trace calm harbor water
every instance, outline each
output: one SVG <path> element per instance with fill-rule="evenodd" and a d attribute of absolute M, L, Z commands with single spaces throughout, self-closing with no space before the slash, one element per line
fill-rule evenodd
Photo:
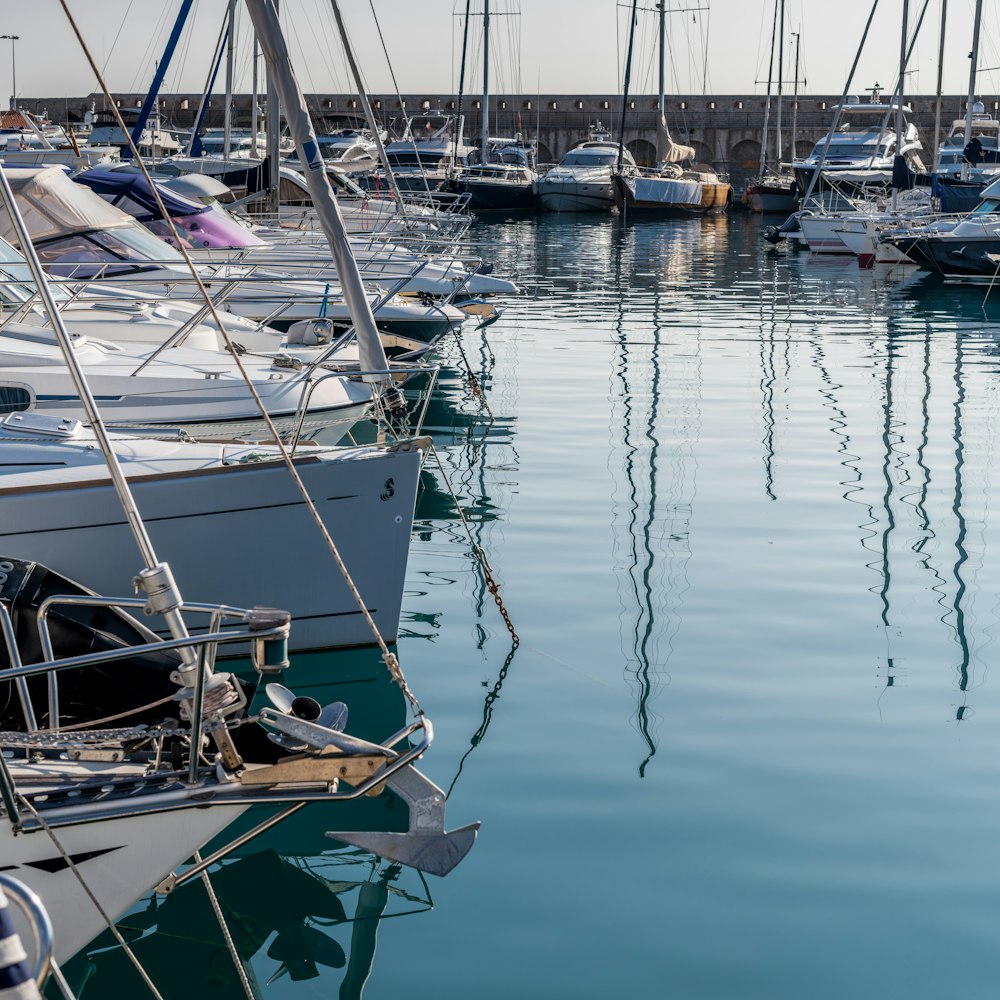
<path fill-rule="evenodd" d="M 516 652 L 475 563 L 438 467 L 428 462 L 411 551 L 399 657 L 437 732 L 423 770 L 449 792 L 449 825 L 483 820 L 478 846 L 448 879 L 423 878 L 324 839 L 343 819 L 307 810 L 211 876 L 256 994 L 264 998 L 559 997 L 798 998 L 996 996 L 1000 962 L 1000 689 L 991 673 L 1000 627 L 1000 526 L 989 515 L 1000 490 L 1000 293 L 928 285 L 911 269 L 860 271 L 854 262 L 777 252 L 762 244 L 756 219 L 739 217 L 626 224 L 609 217 L 542 217 L 477 226 L 469 240 L 526 289 L 493 327 L 463 334 L 463 352 L 483 381 L 491 418 L 467 392 L 454 346 L 427 421 L 475 539 L 488 553 L 522 643 Z M 120 925 L 166 997 L 244 997 L 201 884 L 158 903 L 145 901 Z M 290 687 L 350 703 L 353 730 L 382 737 L 402 725 L 405 705 L 370 652 L 304 657 L 286 677 Z M 145 995 L 113 941 L 102 937 L 69 970 L 85 1000 Z M 365 803 L 385 820 L 384 802 Z"/>

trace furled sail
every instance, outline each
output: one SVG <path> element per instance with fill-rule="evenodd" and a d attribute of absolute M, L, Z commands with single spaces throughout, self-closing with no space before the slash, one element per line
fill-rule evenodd
<path fill-rule="evenodd" d="M 674 163 L 693 162 L 696 154 L 693 147 L 674 142 L 670 134 L 665 115 L 661 112 L 658 118 L 656 146 L 657 150 L 657 163 Z"/>

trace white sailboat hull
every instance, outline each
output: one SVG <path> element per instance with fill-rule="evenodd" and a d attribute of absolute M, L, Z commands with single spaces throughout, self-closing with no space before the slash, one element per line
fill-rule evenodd
<path fill-rule="evenodd" d="M 108 917 L 115 921 L 165 877 L 243 813 L 249 806 L 215 804 L 210 808 L 189 807 L 172 812 L 114 818 L 59 827 L 54 833 L 66 854 L 70 856 Z M 32 889 L 42 900 L 52 921 L 56 962 L 64 963 L 107 927 L 103 918 L 54 842 L 43 830 L 13 837 L 5 817 L 0 832 L 0 868 Z M 29 942 L 32 936 L 18 914 L 15 921 L 24 941 Z"/>
<path fill-rule="evenodd" d="M 259 604 L 282 608 L 294 615 L 290 643 L 295 650 L 365 645 L 373 641 L 372 633 L 327 549 L 283 463 L 268 461 L 235 466 L 153 473 L 141 461 L 126 465 L 134 495 L 156 549 L 166 555 L 187 600 L 248 607 Z M 351 449 L 299 460 L 298 469 L 384 639 L 396 640 L 420 462 L 418 450 Z M 75 473 L 58 475 L 58 456 L 40 457 L 49 469 L 12 471 L 0 479 L 0 499 L 6 512 L 0 528 L 0 553 L 38 561 L 71 579 L 84 579 L 101 594 L 130 594 L 131 580 L 142 563 L 110 483 Z M 14 456 L 0 456 L 9 469 Z"/>

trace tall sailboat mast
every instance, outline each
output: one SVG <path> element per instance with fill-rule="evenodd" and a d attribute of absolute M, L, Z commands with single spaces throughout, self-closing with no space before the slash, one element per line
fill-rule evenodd
<path fill-rule="evenodd" d="M 482 108 L 481 143 L 480 158 L 482 163 L 486 163 L 488 158 L 489 104 L 489 26 L 490 22 L 489 9 L 489 0 L 484 0 L 483 27 L 483 85 Z"/>
<path fill-rule="evenodd" d="M 970 71 L 963 145 L 964 149 L 971 141 L 972 125 L 972 110 L 976 92 L 976 85 L 978 69 L 978 59 L 982 13 L 982 0 L 977 0 L 975 10 L 972 49 L 970 56 Z M 963 161 L 962 168 L 962 175 L 963 179 L 968 177 L 969 164 Z"/>
<path fill-rule="evenodd" d="M 778 57 L 775 138 L 776 168 L 779 172 L 782 158 L 782 118 L 783 96 L 783 65 L 785 18 L 785 0 L 780 0 L 780 11 L 778 29 Z"/>
<path fill-rule="evenodd" d="M 226 60 L 226 91 L 224 111 L 224 137 L 223 152 L 224 160 L 228 161 L 230 156 L 232 135 L 233 85 L 236 7 L 236 0 L 229 0 Z"/>

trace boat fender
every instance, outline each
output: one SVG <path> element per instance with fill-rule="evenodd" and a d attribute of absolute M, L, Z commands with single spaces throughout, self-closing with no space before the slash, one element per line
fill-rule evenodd
<path fill-rule="evenodd" d="M 41 995 L 37 983 L 33 978 L 27 962 L 28 957 L 10 916 L 7 898 L 0 885 L 0 997 L 16 1000 L 40 1000 Z"/>

